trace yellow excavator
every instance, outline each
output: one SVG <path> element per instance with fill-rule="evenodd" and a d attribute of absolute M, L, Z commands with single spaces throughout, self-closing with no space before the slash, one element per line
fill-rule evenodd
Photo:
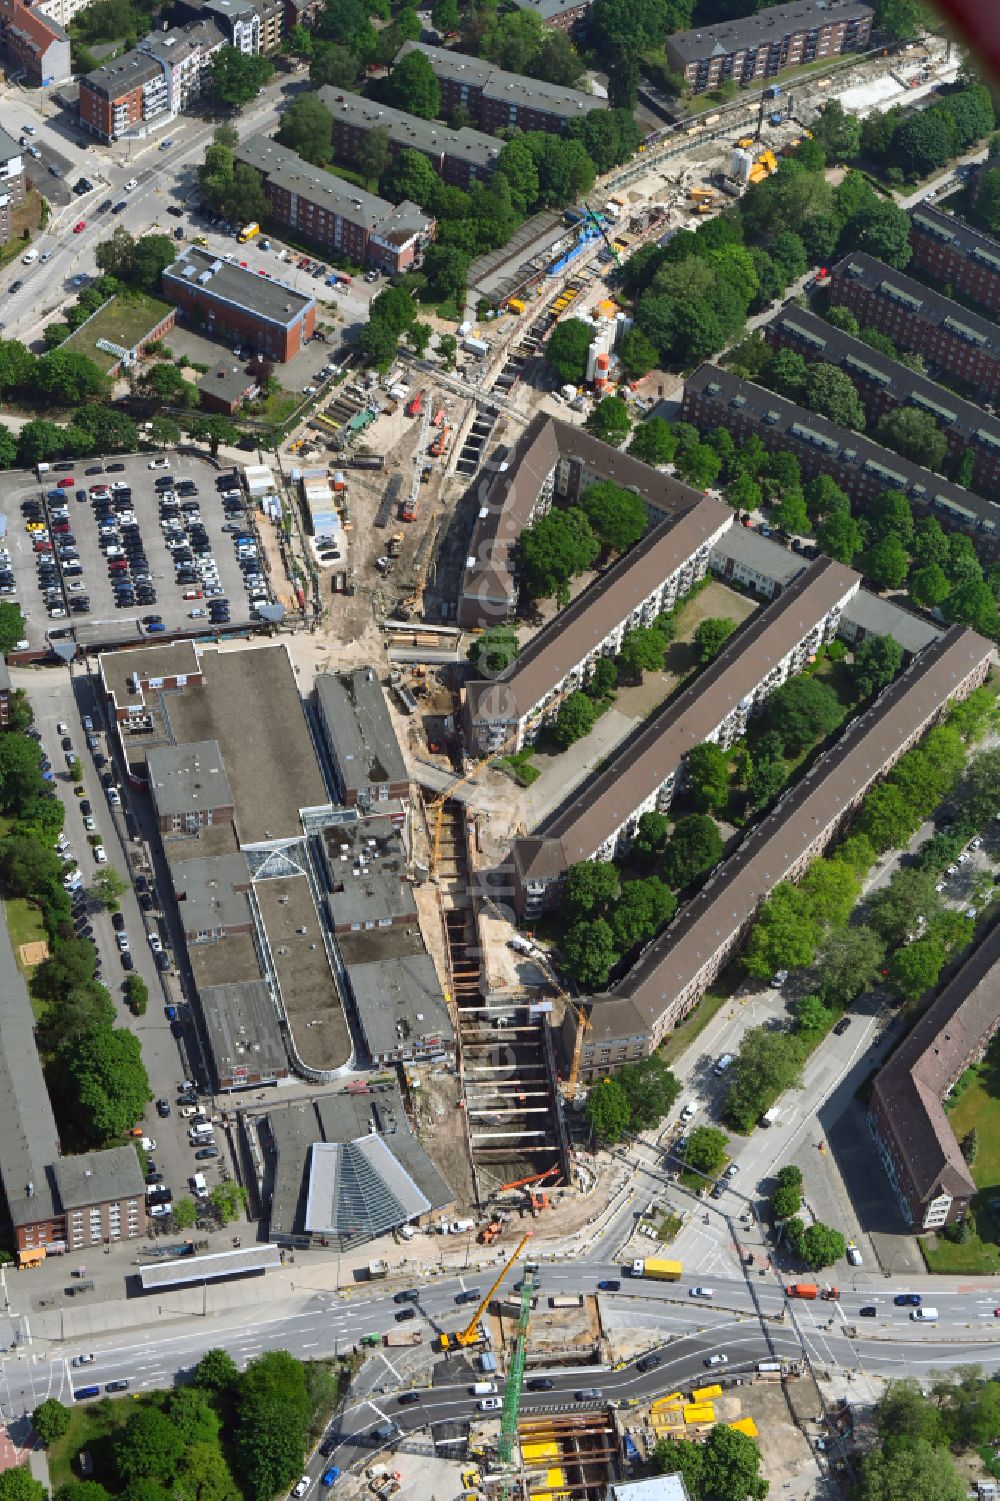
<path fill-rule="evenodd" d="M 531 1236 L 530 1231 L 524 1235 L 495 1280 L 479 1304 L 467 1325 L 462 1329 L 449 1335 L 443 1332 L 438 1336 L 438 1348 L 443 1351 L 450 1351 L 475 1345 L 483 1342 L 479 1327 L 480 1319 L 489 1306 L 491 1300 L 510 1269 L 518 1259 Z"/>

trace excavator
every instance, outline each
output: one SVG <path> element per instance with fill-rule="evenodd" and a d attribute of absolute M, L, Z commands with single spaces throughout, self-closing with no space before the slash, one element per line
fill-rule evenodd
<path fill-rule="evenodd" d="M 450 1334 L 443 1332 L 438 1336 L 438 1347 L 441 1351 L 448 1352 L 484 1343 L 483 1333 L 480 1329 L 480 1319 L 487 1309 L 498 1288 L 523 1251 L 530 1237 L 529 1231 L 522 1238 L 479 1304 L 465 1328 Z"/>

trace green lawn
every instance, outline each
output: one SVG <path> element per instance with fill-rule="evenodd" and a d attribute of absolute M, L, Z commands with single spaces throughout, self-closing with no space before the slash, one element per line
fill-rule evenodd
<path fill-rule="evenodd" d="M 108 1458 L 110 1436 L 125 1423 L 135 1410 L 135 1403 L 147 1400 L 139 1396 L 120 1399 L 103 1398 L 95 1403 L 72 1406 L 69 1427 L 65 1435 L 48 1449 L 47 1456 L 52 1494 L 56 1493 L 61 1486 L 81 1478 L 73 1466 L 80 1451 L 86 1449 L 91 1455 L 94 1465 L 93 1479 L 101 1484 L 110 1479 Z"/>
<path fill-rule="evenodd" d="M 18 949 L 23 944 L 47 939 L 42 915 L 39 909 L 22 898 L 9 898 L 6 902 L 7 925 L 11 940 L 19 966 Z M 30 972 L 22 969 L 22 973 L 26 974 Z"/>
<path fill-rule="evenodd" d="M 975 1126 L 979 1149 L 971 1172 L 980 1191 L 973 1203 L 979 1234 L 964 1245 L 954 1244 L 940 1237 L 936 1238 L 937 1243 L 921 1240 L 921 1246 L 929 1270 L 940 1273 L 979 1274 L 1000 1273 L 1000 1202 L 996 1211 L 988 1204 L 991 1199 L 1000 1200 L 1000 1045 L 994 1043 L 972 1081 L 963 1091 L 948 1117 L 959 1141 Z"/>
<path fill-rule="evenodd" d="M 88 323 L 72 333 L 61 347 L 88 356 L 104 374 L 118 361 L 119 356 L 97 347 L 97 341 L 102 339 L 126 349 L 133 348 L 158 325 L 170 310 L 169 305 L 159 300 L 137 292 L 114 297 L 98 311 Z"/>

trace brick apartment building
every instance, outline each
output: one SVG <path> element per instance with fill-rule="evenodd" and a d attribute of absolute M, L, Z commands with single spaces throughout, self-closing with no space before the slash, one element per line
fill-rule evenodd
<path fill-rule="evenodd" d="M 5 130 L 0 129 L 0 245 L 8 244 L 13 231 L 12 210 L 24 200 L 26 180 L 22 149 Z"/>
<path fill-rule="evenodd" d="M 820 361 L 838 366 L 852 381 L 860 397 L 869 423 L 874 425 L 884 413 L 906 406 L 930 413 L 947 440 L 949 466 L 956 466 L 966 451 L 973 456 L 972 488 L 989 499 L 1000 493 L 1000 420 L 898 361 L 875 350 L 808 311 L 793 306 L 778 313 L 762 330 L 766 342 L 774 349 L 789 348 L 808 361 Z"/>
<path fill-rule="evenodd" d="M 210 21 L 219 29 L 227 44 L 246 54 L 273 53 L 279 48 L 286 29 L 286 0 L 175 0 L 173 14 L 177 24 Z"/>
<path fill-rule="evenodd" d="M 293 230 L 334 255 L 380 267 L 392 275 L 413 267 L 434 232 L 434 222 L 407 200 L 396 206 L 322 169 L 315 167 L 261 134 L 244 140 L 235 151 L 236 160 L 251 166 L 260 174 L 269 205 L 269 216 L 277 228 Z"/>
<path fill-rule="evenodd" d="M 578 118 L 594 109 L 607 108 L 607 99 L 500 70 L 490 63 L 474 57 L 422 43 L 407 41 L 393 61 L 398 62 L 411 51 L 419 50 L 426 56 L 441 87 L 441 113 L 446 116 L 459 105 L 464 106 L 478 128 L 492 134 L 504 128 L 561 133 L 568 121 Z"/>
<path fill-rule="evenodd" d="M 789 451 L 799 460 L 804 480 L 828 473 L 860 509 L 885 489 L 902 490 L 917 513 L 930 512 L 947 529 L 968 533 L 981 557 L 988 562 L 1000 555 L 1000 512 L 995 504 L 883 448 L 863 436 L 835 424 L 771 392 L 711 365 L 702 365 L 686 382 L 682 416 L 703 432 L 724 425 L 738 442 L 754 432 L 770 451 Z"/>
<path fill-rule="evenodd" d="M 185 312 L 190 320 L 205 332 L 232 343 L 249 344 L 261 355 L 280 364 L 290 361 L 305 347 L 315 329 L 316 299 L 300 293 L 275 277 L 262 278 L 232 262 L 222 261 L 206 251 L 192 245 L 162 275 L 162 294 Z"/>
<path fill-rule="evenodd" d="M 821 646 L 837 635 L 843 610 L 859 589 L 859 575 L 825 557 L 807 568 L 785 588 L 777 600 L 761 610 L 684 692 L 657 712 L 638 736 L 634 737 L 535 834 L 515 840 L 513 856 L 513 899 L 518 912 L 528 920 L 558 905 L 562 881 L 569 866 L 582 860 L 607 859 L 626 852 L 644 811 L 666 812 L 683 777 L 683 760 L 696 745 L 709 741 L 726 749 L 744 735 L 750 717 L 762 707 L 770 693 L 806 666 Z"/>
<path fill-rule="evenodd" d="M 863 326 L 870 326 L 890 337 L 898 348 L 922 355 L 930 372 L 940 368 L 961 380 L 982 398 L 995 398 L 1000 390 L 1000 329 L 997 325 L 863 253 L 855 253 L 841 260 L 832 270 L 829 296 L 831 304 L 847 305 Z"/>
<path fill-rule="evenodd" d="M 69 38 L 62 25 L 36 9 L 29 8 L 18 0 L 0 0 L 0 42 L 6 55 L 8 76 L 23 69 L 26 82 L 33 86 L 47 86 L 64 82 L 72 76 Z"/>
<path fill-rule="evenodd" d="M 1000 1025 L 1000 927 L 995 926 L 901 1043 L 874 1080 L 867 1120 L 877 1151 L 906 1224 L 917 1231 L 932 1231 L 964 1218 L 977 1188 L 945 1109 L 944 1099 L 963 1071 L 980 1058 Z"/>
<path fill-rule="evenodd" d="M 514 4 L 519 10 L 532 12 L 547 26 L 566 32 L 571 31 L 587 14 L 590 8 L 591 0 L 514 0 Z"/>
<path fill-rule="evenodd" d="M 164 68 L 158 60 L 133 49 L 80 79 L 78 108 L 80 123 L 103 141 L 111 142 L 170 111 L 170 90 Z"/>
<path fill-rule="evenodd" d="M 580 1048 L 581 1077 L 593 1081 L 625 1063 L 649 1055 L 693 1007 L 745 941 L 760 905 L 780 881 L 798 880 L 841 831 L 866 794 L 945 712 L 950 701 L 961 699 L 987 679 L 994 649 L 989 641 L 961 627 L 951 627 L 938 641 L 929 644 L 865 712 L 854 719 L 833 747 L 815 763 L 808 776 L 795 785 L 660 936 L 648 945 L 637 963 L 614 991 L 591 998 Z M 568 1007 L 563 1027 L 568 1056 L 576 1044 L 576 1007 Z"/>
<path fill-rule="evenodd" d="M 365 98 L 358 94 L 323 85 L 316 93 L 333 118 L 333 148 L 337 160 L 350 164 L 356 163 L 359 148 L 373 129 L 388 130 L 390 150 L 393 156 L 404 148 L 422 153 L 446 183 L 465 189 L 475 180 L 488 180 L 495 169 L 502 146 L 495 138 L 467 127 L 454 130 Z"/>
<path fill-rule="evenodd" d="M 869 43 L 873 18 L 871 7 L 848 0 L 795 0 L 789 4 L 769 6 L 753 15 L 676 33 L 666 38 L 666 52 L 671 69 L 684 77 L 691 92 L 698 93 L 732 82 L 745 86 L 788 69 L 832 58 L 846 52 L 863 50 Z"/>
<path fill-rule="evenodd" d="M 68 28 L 71 22 L 82 9 L 88 4 L 90 0 L 39 0 L 33 8 L 63 28 Z"/>
<path fill-rule="evenodd" d="M 648 535 L 586 589 L 525 647 L 508 671 L 495 681 L 471 680 L 466 683 L 463 714 L 466 752 L 481 756 L 517 751 L 532 742 L 556 714 L 563 696 L 587 684 L 599 659 L 618 655 L 625 632 L 650 625 L 706 574 L 712 547 L 735 522 L 731 508 L 691 491 L 691 505 L 658 524 Z"/>
<path fill-rule="evenodd" d="M 980 305 L 993 315 L 1000 309 L 1000 242 L 986 234 L 939 210 L 922 203 L 910 211 L 910 242 L 913 254 L 910 265 L 935 282 L 952 287 L 954 291 Z"/>

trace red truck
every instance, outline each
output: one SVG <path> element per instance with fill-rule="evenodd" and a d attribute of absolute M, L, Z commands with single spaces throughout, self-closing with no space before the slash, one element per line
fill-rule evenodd
<path fill-rule="evenodd" d="M 806 1283 L 796 1283 L 788 1285 L 786 1292 L 788 1296 L 808 1300 L 815 1300 L 819 1294 L 819 1290 L 818 1285 Z"/>

